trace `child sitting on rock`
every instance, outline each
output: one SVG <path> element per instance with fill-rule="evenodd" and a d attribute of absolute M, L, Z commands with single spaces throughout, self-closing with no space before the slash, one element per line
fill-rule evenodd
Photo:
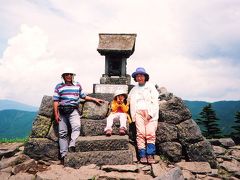
<path fill-rule="evenodd" d="M 129 108 L 129 104 L 127 102 L 127 95 L 124 91 L 120 90 L 116 90 L 113 100 L 111 103 L 111 112 L 109 116 L 107 118 L 107 124 L 104 130 L 106 136 L 111 136 L 112 134 L 112 129 L 113 121 L 115 120 L 119 120 L 120 122 L 120 124 L 119 135 L 123 136 L 126 134 L 127 126 L 126 128 L 127 120 L 128 120 L 130 124 L 131 120 L 130 117 L 128 113 Z"/>

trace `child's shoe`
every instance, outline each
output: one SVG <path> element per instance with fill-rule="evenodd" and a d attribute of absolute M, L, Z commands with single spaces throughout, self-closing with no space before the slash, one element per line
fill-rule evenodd
<path fill-rule="evenodd" d="M 106 136 L 111 136 L 112 134 L 112 130 L 109 129 L 105 131 Z"/>
<path fill-rule="evenodd" d="M 149 155 L 148 154 L 147 159 L 148 164 L 154 164 L 155 163 L 154 156 L 153 155 Z"/>
<path fill-rule="evenodd" d="M 146 157 L 142 157 L 141 159 L 140 157 L 140 163 L 145 164 L 149 163 L 148 162 L 147 158 Z"/>
<path fill-rule="evenodd" d="M 123 127 L 122 126 L 119 130 L 119 135 L 122 136 L 126 135 L 126 129 Z"/>

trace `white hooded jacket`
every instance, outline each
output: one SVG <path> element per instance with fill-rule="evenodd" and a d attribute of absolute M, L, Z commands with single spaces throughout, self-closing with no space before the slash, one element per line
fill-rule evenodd
<path fill-rule="evenodd" d="M 148 111 L 148 114 L 151 116 L 153 121 L 158 121 L 159 115 L 159 107 L 158 98 L 159 94 L 154 85 L 150 83 L 146 82 L 144 86 L 135 85 L 131 90 L 128 96 L 128 100 L 130 103 L 130 111 L 132 118 L 133 121 L 135 121 L 135 117 L 134 119 L 136 113 L 139 99 L 139 97 L 141 97 L 141 101 L 145 101 L 144 102 Z"/>

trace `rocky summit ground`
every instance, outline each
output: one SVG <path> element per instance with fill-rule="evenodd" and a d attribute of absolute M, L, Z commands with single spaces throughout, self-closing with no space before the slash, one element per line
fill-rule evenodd
<path fill-rule="evenodd" d="M 36 160 L 32 159 L 23 153 L 24 147 L 24 143 L 0 143 L 0 179 L 3 180 L 7 179 L 14 180 L 24 179 L 25 180 L 31 179 L 44 180 L 67 179 L 69 180 L 80 179 L 139 179 L 175 180 L 187 179 L 191 180 L 198 179 L 210 179 L 214 180 L 223 179 L 230 179 L 235 180 L 240 179 L 240 146 L 235 144 L 231 139 L 221 139 L 217 140 L 210 140 L 211 143 L 217 158 L 218 165 L 218 169 L 211 169 L 209 162 L 187 162 L 183 160 L 177 163 L 172 163 L 158 156 L 154 156 L 157 162 L 151 165 L 145 164 L 141 164 L 138 162 L 136 157 L 134 157 L 134 164 L 116 165 L 109 165 L 97 166 L 96 164 L 92 164 L 75 169 L 70 167 L 66 167 L 61 164 L 60 161 L 50 161 Z"/>

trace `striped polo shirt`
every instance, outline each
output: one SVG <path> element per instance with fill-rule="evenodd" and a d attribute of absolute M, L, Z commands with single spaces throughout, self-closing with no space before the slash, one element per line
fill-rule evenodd
<path fill-rule="evenodd" d="M 80 98 L 85 98 L 86 96 L 86 94 L 82 92 L 82 90 L 81 86 L 78 82 L 74 82 L 76 83 L 69 85 L 64 83 L 60 83 L 56 85 L 54 92 L 53 99 L 54 101 L 58 101 L 59 103 L 59 105 L 66 106 L 64 105 L 78 106 L 80 102 Z"/>

